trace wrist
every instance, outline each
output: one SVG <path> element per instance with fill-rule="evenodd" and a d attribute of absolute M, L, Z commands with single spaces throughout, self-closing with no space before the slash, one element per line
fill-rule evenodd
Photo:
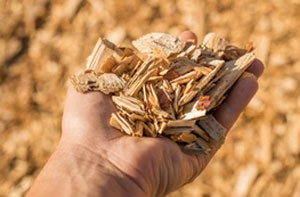
<path fill-rule="evenodd" d="M 56 151 L 51 157 L 42 171 L 33 187 L 29 193 L 30 194 L 40 194 L 52 196 L 52 194 L 59 196 L 71 196 L 80 194 L 86 196 L 92 195 L 103 196 L 146 196 L 144 192 L 128 177 L 121 172 L 114 166 L 112 165 L 100 154 L 90 150 L 86 147 L 79 145 L 60 143 Z"/>

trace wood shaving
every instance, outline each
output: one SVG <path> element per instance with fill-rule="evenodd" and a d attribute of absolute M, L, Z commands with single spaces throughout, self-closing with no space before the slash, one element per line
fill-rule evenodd
<path fill-rule="evenodd" d="M 117 112 L 112 114 L 110 122 L 111 126 L 129 135 L 136 136 L 148 136 L 152 137 L 165 136 L 179 144 L 183 151 L 191 153 L 198 153 L 207 154 L 215 147 L 219 147 L 224 141 L 226 130 L 211 114 L 226 97 L 226 93 L 256 58 L 250 50 L 242 49 L 228 44 L 226 40 L 214 33 L 207 34 L 202 44 L 198 46 L 191 42 L 185 43 L 173 36 L 162 33 L 150 33 L 133 42 L 138 51 L 128 48 L 122 48 L 117 46 L 105 39 L 99 39 L 87 63 L 86 71 L 82 74 L 72 76 L 71 81 L 78 92 L 100 91 L 106 94 L 111 94 L 113 102 L 117 108 Z"/>

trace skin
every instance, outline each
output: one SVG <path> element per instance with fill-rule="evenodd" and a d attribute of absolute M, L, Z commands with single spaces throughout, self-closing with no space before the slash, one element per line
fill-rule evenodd
<path fill-rule="evenodd" d="M 110 115 L 114 110 L 114 106 L 108 96 L 98 92 L 93 92 L 85 94 L 79 94 L 73 88 L 69 87 L 65 104 L 62 127 L 62 136 L 58 146 L 29 191 L 27 196 L 163 196 L 194 180 L 205 168 L 217 150 L 208 155 L 190 155 L 183 153 L 175 143 L 165 138 L 140 138 L 127 136 L 108 126 Z M 223 126 L 229 130 L 233 125 L 240 114 L 255 94 L 258 88 L 257 78 L 263 73 L 264 66 L 258 59 L 247 70 L 250 74 L 245 75 L 239 79 L 231 90 L 229 96 L 214 115 Z M 193 32 L 185 31 L 178 37 L 185 41 L 191 40 L 197 43 L 197 38 Z"/>

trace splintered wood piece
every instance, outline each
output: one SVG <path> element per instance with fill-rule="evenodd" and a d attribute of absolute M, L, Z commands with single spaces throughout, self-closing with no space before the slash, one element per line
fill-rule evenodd
<path fill-rule="evenodd" d="M 228 42 L 226 40 L 215 33 L 210 33 L 205 36 L 203 41 L 203 45 L 210 49 L 211 49 L 215 52 L 224 51 L 226 47 L 228 44 Z"/>
<path fill-rule="evenodd" d="M 158 134 L 162 134 L 166 128 L 167 127 L 167 123 L 166 122 L 162 122 L 158 131 Z"/>
<path fill-rule="evenodd" d="M 191 91 L 195 85 L 194 82 L 196 80 L 193 79 L 191 80 L 187 83 L 185 88 L 183 92 L 183 96 L 184 95 Z"/>
<path fill-rule="evenodd" d="M 219 101 L 224 95 L 232 86 L 234 83 L 245 71 L 253 62 L 255 59 L 255 54 L 251 52 L 252 53 L 247 53 L 241 57 L 239 59 L 230 61 L 225 64 L 223 69 L 224 71 L 223 77 L 219 80 L 215 87 L 208 93 L 208 97 L 209 95 L 211 99 L 211 104 L 208 110 L 210 110 L 214 108 L 219 102 Z"/>
<path fill-rule="evenodd" d="M 112 126 L 117 125 L 113 123 L 116 121 L 121 128 L 121 131 L 123 131 L 127 134 L 130 135 L 132 135 L 133 131 L 133 129 L 131 125 L 125 117 L 124 117 L 119 113 L 114 113 L 114 119 L 110 122 L 114 124 Z"/>
<path fill-rule="evenodd" d="M 216 60 L 214 64 L 216 65 L 214 69 L 206 76 L 200 80 L 200 81 L 195 87 L 193 91 L 191 91 L 187 94 L 186 94 L 180 99 L 179 104 L 180 106 L 184 105 L 192 100 L 209 82 L 209 81 L 213 79 L 213 78 L 220 70 L 224 65 L 225 61 L 221 60 Z M 195 108 L 196 107 L 192 108 L 195 109 Z"/>
<path fill-rule="evenodd" d="M 100 73 L 108 73 L 112 72 L 113 67 L 117 64 L 117 62 L 113 56 L 109 56 L 103 63 L 100 67 L 99 70 Z"/>
<path fill-rule="evenodd" d="M 152 84 L 147 84 L 146 87 L 148 90 L 149 95 L 148 100 L 152 107 L 154 107 L 158 109 L 160 109 L 160 104 L 156 93 L 154 89 Z"/>
<path fill-rule="evenodd" d="M 175 135 L 183 133 L 190 133 L 194 130 L 190 127 L 179 127 L 177 128 L 167 128 L 162 132 L 166 135 Z"/>
<path fill-rule="evenodd" d="M 145 121 L 149 121 L 149 119 L 147 115 L 142 116 L 134 113 L 130 113 L 132 114 L 128 114 L 128 117 L 133 120 L 135 121 L 138 120 Z"/>
<path fill-rule="evenodd" d="M 180 117 L 184 120 L 192 120 L 197 119 L 206 115 L 207 110 L 199 110 L 195 111 L 192 111 L 183 115 L 183 117 Z"/>
<path fill-rule="evenodd" d="M 134 136 L 142 137 L 143 135 L 143 130 L 144 130 L 143 126 L 143 122 L 141 121 L 136 121 L 135 129 L 134 134 Z"/>
<path fill-rule="evenodd" d="M 178 63 L 177 63 L 173 65 L 167 73 L 163 76 L 164 78 L 165 79 L 169 81 L 174 80 L 176 78 L 177 78 L 182 75 L 193 70 L 193 67 L 189 65 L 185 65 Z"/>
<path fill-rule="evenodd" d="M 143 105 L 139 105 L 132 102 L 128 99 L 125 98 L 127 97 L 113 96 L 112 99 L 115 105 L 119 106 L 120 108 L 125 110 L 130 113 L 135 113 L 139 115 L 143 116 L 147 113 L 143 110 Z"/>
<path fill-rule="evenodd" d="M 177 57 L 184 57 L 190 55 L 197 47 L 194 43 L 190 42 L 186 42 L 185 46 L 183 50 Z"/>
<path fill-rule="evenodd" d="M 142 109 L 144 110 L 144 106 L 143 102 L 136 98 L 128 96 L 121 94 L 120 97 L 126 99 L 131 102 L 137 105 Z"/>
<path fill-rule="evenodd" d="M 115 113 L 112 113 L 110 120 L 110 125 L 115 128 L 119 130 L 122 130 L 122 128 L 119 123 L 119 121 L 120 121 Z"/>
<path fill-rule="evenodd" d="M 93 70 L 98 73 L 104 73 L 108 70 L 111 70 L 111 64 L 105 63 L 107 64 L 104 64 L 107 60 L 110 57 L 115 53 L 118 55 L 122 55 L 122 51 L 109 41 L 105 39 L 99 38 L 93 50 L 92 54 L 88 57 L 86 67 L 87 70 Z"/>
<path fill-rule="evenodd" d="M 150 128 L 147 124 L 146 125 L 143 121 L 142 125 L 143 123 L 143 127 L 146 135 L 151 137 L 155 137 L 158 135 L 154 132 L 156 131 L 152 128 L 151 129 L 151 125 Z M 152 123 L 148 123 L 150 126 L 151 124 Z M 154 127 L 153 124 L 152 127 Z"/>
<path fill-rule="evenodd" d="M 207 75 L 211 72 L 212 69 L 208 67 L 203 66 L 200 66 L 192 68 L 199 73 L 199 76 L 204 75 L 206 76 Z"/>
<path fill-rule="evenodd" d="M 204 129 L 209 136 L 214 140 L 218 142 L 218 141 L 223 140 L 221 139 L 225 137 L 226 130 L 212 115 L 208 115 L 200 119 L 197 123 L 200 127 Z"/>
<path fill-rule="evenodd" d="M 201 128 L 196 124 L 194 124 L 192 128 L 194 133 L 198 134 L 200 137 L 207 141 L 209 141 L 209 137 L 207 133 Z"/>
<path fill-rule="evenodd" d="M 175 112 L 177 113 L 178 111 L 179 100 L 181 95 L 181 86 L 175 83 L 177 87 L 176 89 L 175 87 L 175 96 L 173 104 Z"/>
<path fill-rule="evenodd" d="M 159 102 L 159 106 L 162 108 L 160 109 L 167 110 L 168 110 L 171 104 L 172 100 L 172 99 L 165 89 L 163 88 L 162 88 L 157 91 L 157 95 Z"/>
<path fill-rule="evenodd" d="M 98 78 L 98 76 L 94 73 L 96 72 L 90 71 L 92 72 L 76 75 L 72 75 L 70 79 L 70 80 L 77 92 L 84 93 L 88 92 L 89 91 L 95 91 L 99 89 Z"/>
<path fill-rule="evenodd" d="M 174 90 L 168 80 L 162 80 L 162 85 L 163 89 L 164 89 L 170 94 L 171 94 L 175 91 Z"/>
<path fill-rule="evenodd" d="M 122 90 L 125 86 L 126 82 L 123 79 L 112 73 L 104 73 L 98 77 L 99 90 L 104 93 L 107 94 L 118 92 Z"/>
<path fill-rule="evenodd" d="M 158 53 L 159 54 L 168 57 L 173 54 L 179 53 L 183 50 L 184 46 L 184 42 L 177 38 L 168 34 L 162 33 L 150 33 L 132 42 L 132 43 L 141 53 L 154 54 Z"/>
<path fill-rule="evenodd" d="M 191 61 L 192 60 L 196 62 L 198 62 L 198 60 L 202 53 L 202 48 L 199 48 L 195 49 L 191 57 Z"/>
<path fill-rule="evenodd" d="M 156 72 L 157 72 L 157 69 L 152 69 L 143 76 L 141 76 L 138 78 L 137 79 L 125 92 L 125 95 L 130 96 L 135 96 L 142 87 L 147 80 Z"/>
<path fill-rule="evenodd" d="M 204 150 L 200 147 L 199 146 L 197 143 L 193 142 L 187 145 L 183 146 L 182 145 L 180 146 L 183 152 L 190 154 L 206 154 Z"/>
<path fill-rule="evenodd" d="M 132 86 L 132 85 L 138 78 L 139 77 L 145 73 L 146 73 L 150 66 L 151 65 L 154 63 L 154 59 L 152 57 L 148 57 L 142 64 L 137 67 L 135 67 L 136 71 L 132 77 L 130 81 L 128 81 L 128 82 L 124 91 L 125 91 Z"/>
<path fill-rule="evenodd" d="M 193 120 L 171 120 L 167 122 L 167 127 L 193 127 L 193 126 L 195 123 L 195 121 Z"/>
<path fill-rule="evenodd" d="M 152 107 L 151 109 L 152 113 L 156 115 L 157 117 L 158 115 L 158 118 L 166 119 L 170 118 L 170 114 L 163 110 L 159 109 L 156 107 Z"/>
<path fill-rule="evenodd" d="M 128 56 L 130 57 L 125 57 L 123 61 L 122 61 L 116 66 L 112 69 L 112 72 L 120 76 L 125 72 L 132 69 L 133 66 L 135 66 L 138 60 L 135 56 Z M 133 63 L 131 62 L 136 61 Z"/>
<path fill-rule="evenodd" d="M 183 84 L 187 83 L 192 80 L 195 79 L 193 80 L 197 80 L 197 79 L 199 76 L 197 71 L 192 71 L 190 72 L 185 74 L 171 81 L 171 83 Z"/>
<path fill-rule="evenodd" d="M 180 134 L 171 136 L 171 139 L 176 142 L 189 143 L 187 144 L 194 142 L 197 138 L 194 134 L 190 133 L 182 133 Z"/>
<path fill-rule="evenodd" d="M 224 59 L 229 60 L 237 59 L 248 52 L 250 52 L 253 50 L 251 49 L 249 50 L 245 49 L 241 49 L 237 47 L 232 45 L 228 45 L 225 49 L 223 56 Z"/>
<path fill-rule="evenodd" d="M 207 142 L 200 138 L 197 138 L 195 142 L 202 148 L 206 155 L 207 154 L 211 151 L 211 148 Z"/>

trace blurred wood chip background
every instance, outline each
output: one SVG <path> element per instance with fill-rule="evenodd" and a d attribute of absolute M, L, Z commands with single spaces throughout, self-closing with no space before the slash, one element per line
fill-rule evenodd
<path fill-rule="evenodd" d="M 150 32 L 164 32 L 176 35 L 187 29 L 194 31 L 201 41 L 205 33 L 214 31 L 227 38 L 232 43 L 242 46 L 252 41 L 257 48 L 255 53 L 266 65 L 265 75 L 260 79 L 260 90 L 228 137 L 225 144 L 202 175 L 192 183 L 169 195 L 171 197 L 192 196 L 215 196 L 300 196 L 300 85 L 300 0 L 246 0 L 242 1 L 226 0 L 144 0 L 51 0 L 1 0 L 0 5 L 0 154 L 0 196 L 23 196 L 56 146 L 60 136 L 60 127 L 67 80 L 69 76 L 83 66 L 99 36 L 104 36 L 117 44 L 129 45 L 130 41 Z"/>

